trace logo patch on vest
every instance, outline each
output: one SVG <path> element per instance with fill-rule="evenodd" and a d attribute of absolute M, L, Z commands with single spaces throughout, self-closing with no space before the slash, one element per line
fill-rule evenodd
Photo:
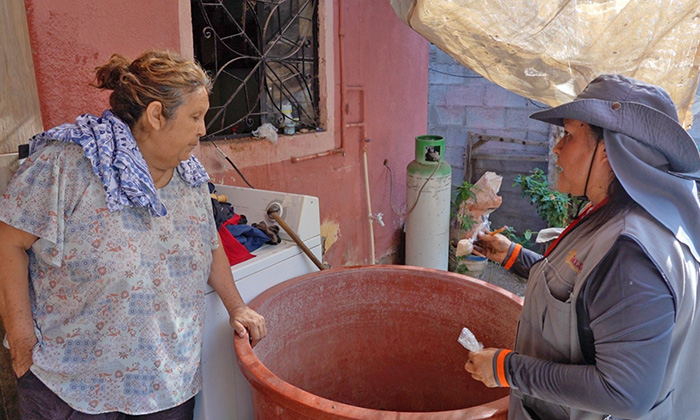
<path fill-rule="evenodd" d="M 572 269 L 578 274 L 582 271 L 583 265 L 582 261 L 579 260 L 576 256 L 576 250 L 571 250 L 567 256 L 566 258 L 566 262 L 568 266 Z"/>

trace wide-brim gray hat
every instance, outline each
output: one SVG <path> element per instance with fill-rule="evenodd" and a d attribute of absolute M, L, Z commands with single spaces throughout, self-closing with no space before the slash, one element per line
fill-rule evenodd
<path fill-rule="evenodd" d="M 671 172 L 686 174 L 700 171 L 700 153 L 693 139 L 679 123 L 676 107 L 667 92 L 659 87 L 620 75 L 605 74 L 597 77 L 571 102 L 543 111 L 532 114 L 531 118 L 563 127 L 563 119 L 575 119 L 619 133 L 626 135 L 661 152 L 669 160 Z"/>
<path fill-rule="evenodd" d="M 698 174 L 691 174 L 700 170 L 700 153 L 693 139 L 678 122 L 676 109 L 669 95 L 661 88 L 619 75 L 602 75 L 593 80 L 574 101 L 548 110 L 535 113 L 531 117 L 545 122 L 562 126 L 564 118 L 579 120 L 603 128 L 603 138 L 611 169 L 630 197 L 673 234 L 676 239 L 687 246 L 696 260 L 700 263 L 700 202 L 695 182 L 691 178 L 696 178 Z"/>

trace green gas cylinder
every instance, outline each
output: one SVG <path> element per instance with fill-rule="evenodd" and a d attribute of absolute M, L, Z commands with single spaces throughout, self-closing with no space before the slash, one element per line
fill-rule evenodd
<path fill-rule="evenodd" d="M 444 160 L 445 142 L 443 137 L 435 135 L 422 135 L 415 138 L 415 160 L 409 163 L 407 167 L 407 214 L 405 227 L 406 233 L 406 264 L 411 265 L 444 270 L 448 269 L 451 189 L 451 166 Z"/>

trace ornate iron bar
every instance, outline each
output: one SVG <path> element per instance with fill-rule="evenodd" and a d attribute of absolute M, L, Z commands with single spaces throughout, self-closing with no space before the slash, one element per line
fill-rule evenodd
<path fill-rule="evenodd" d="M 318 29 L 317 0 L 191 0 L 195 57 L 213 77 L 214 85 L 210 98 L 211 106 L 206 118 L 208 138 L 228 138 L 248 135 L 259 126 L 268 122 L 281 129 L 287 117 L 282 114 L 282 104 L 290 104 L 292 108 L 292 118 L 297 128 L 319 129 L 318 65 Z"/>

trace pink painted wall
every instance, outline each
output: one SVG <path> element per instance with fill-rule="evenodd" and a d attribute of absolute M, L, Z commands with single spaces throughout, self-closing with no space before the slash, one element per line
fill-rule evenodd
<path fill-rule="evenodd" d="M 386 0 L 334 0 L 335 32 L 331 38 L 335 55 L 336 145 L 340 144 L 340 111 L 346 108 L 340 104 L 340 85 L 361 86 L 365 93 L 366 135 L 373 140 L 367 145 L 373 213 L 384 213 L 385 228 L 375 224 L 376 259 L 389 261 L 396 251 L 403 218 L 393 214 L 389 197 L 389 172 L 383 163 L 386 158 L 394 173 L 394 203 L 400 209 L 405 199 L 405 167 L 413 158 L 413 138 L 427 130 L 428 42 L 400 22 Z M 43 120 L 46 128 L 66 122 L 85 112 L 99 113 L 108 106 L 107 94 L 87 85 L 93 80 L 93 68 L 101 64 L 113 53 L 119 52 L 132 58 L 142 51 L 151 48 L 179 49 L 181 45 L 178 0 L 123 0 L 117 8 L 98 8 L 95 3 L 73 0 L 25 0 Z M 361 130 L 348 128 L 345 140 L 345 156 L 331 156 L 295 163 L 278 156 L 283 145 L 276 146 L 264 141 L 232 142 L 224 148 L 256 188 L 313 195 L 319 197 L 322 223 L 337 241 L 327 249 L 323 259 L 334 266 L 368 263 L 370 259 L 366 203 L 363 176 Z M 234 172 L 222 164 L 209 145 L 202 145 L 196 153 L 204 163 L 214 181 L 243 185 Z M 284 145 L 296 157 L 319 151 L 308 139 Z M 343 69 L 344 80 L 340 80 L 337 29 L 340 14 L 345 35 Z M 358 95 L 352 92 L 346 99 L 349 111 L 348 122 L 357 121 L 360 115 Z"/>
<path fill-rule="evenodd" d="M 76 116 L 86 112 L 99 114 L 107 107 L 109 94 L 88 85 L 94 81 L 94 68 L 106 62 L 113 53 L 120 53 L 132 59 L 145 49 L 156 48 L 179 50 L 180 42 L 177 0 L 121 0 L 117 2 L 98 2 L 79 0 L 25 0 L 34 63 L 43 122 L 46 129 L 66 122 L 74 122 Z"/>

